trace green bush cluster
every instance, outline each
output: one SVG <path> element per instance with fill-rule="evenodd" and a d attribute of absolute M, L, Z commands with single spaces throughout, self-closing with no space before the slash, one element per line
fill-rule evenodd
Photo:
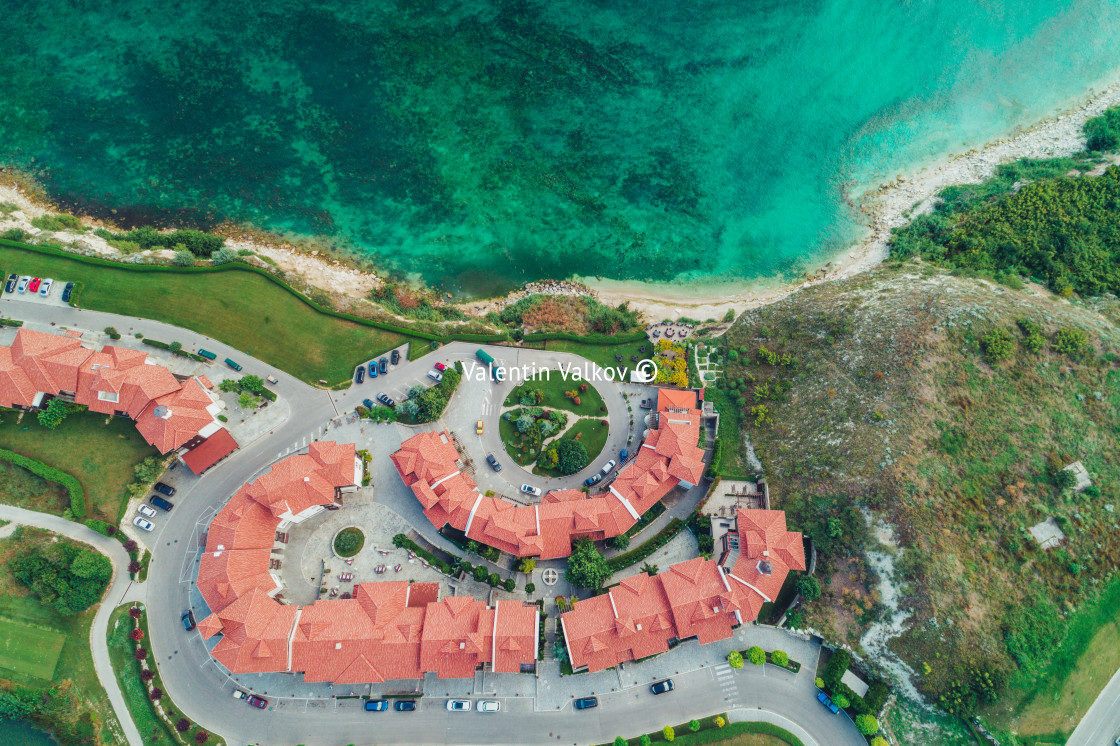
<path fill-rule="evenodd" d="M 986 362 L 993 364 L 1011 358 L 1015 350 L 1015 343 L 1008 331 L 1002 328 L 995 328 L 982 336 L 980 341 Z"/>
<path fill-rule="evenodd" d="M 1092 151 L 1115 151 L 1120 149 L 1120 107 L 1113 107 L 1106 110 L 1099 116 L 1088 119 L 1083 126 L 1087 141 L 1087 150 Z"/>
<path fill-rule="evenodd" d="M 114 233 L 100 228 L 96 234 L 110 242 L 127 242 L 137 245 L 140 249 L 147 250 L 157 247 L 188 251 L 195 256 L 206 257 L 224 247 L 225 239 L 220 236 L 193 229 L 185 229 L 164 233 L 151 226 L 142 226 L 123 233 Z"/>
<path fill-rule="evenodd" d="M 461 380 L 461 363 L 456 362 L 455 368 L 449 368 L 444 371 L 442 380 L 436 385 L 426 389 L 413 399 L 398 404 L 398 412 L 410 415 L 418 422 L 422 423 L 435 421 L 441 416 Z"/>
<path fill-rule="evenodd" d="M 572 553 L 568 559 L 565 579 L 577 587 L 597 589 L 614 573 L 611 566 L 589 539 L 581 538 L 574 543 Z"/>
<path fill-rule="evenodd" d="M 403 534 L 396 534 L 393 538 L 393 545 L 399 548 L 404 548 L 425 559 L 445 574 L 452 575 L 452 570 L 451 566 L 431 553 L 421 548 L 414 542 L 409 539 Z"/>
<path fill-rule="evenodd" d="M 364 545 L 364 535 L 359 529 L 352 527 L 348 527 L 339 532 L 334 541 L 334 552 L 341 557 L 351 557 L 357 554 L 361 550 Z"/>
<path fill-rule="evenodd" d="M 50 214 L 48 213 L 32 219 L 31 222 L 32 226 L 45 231 L 84 231 L 85 227 L 77 217 L 67 214 Z"/>
<path fill-rule="evenodd" d="M 81 520 L 86 514 L 86 506 L 83 488 L 77 478 L 70 474 L 50 466 L 42 462 L 5 449 L 0 449 L 0 460 L 6 461 L 21 467 L 42 478 L 59 484 L 67 490 L 69 497 L 69 513 L 75 519 Z"/>
<path fill-rule="evenodd" d="M 17 554 L 7 565 L 13 578 L 26 587 L 46 606 L 65 616 L 80 613 L 99 601 L 112 576 L 112 564 L 106 556 L 65 538 L 42 547 L 28 547 Z"/>

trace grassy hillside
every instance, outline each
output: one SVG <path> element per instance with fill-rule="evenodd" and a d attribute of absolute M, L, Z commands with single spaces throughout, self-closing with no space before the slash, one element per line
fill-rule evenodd
<path fill-rule="evenodd" d="M 1116 354 L 1120 340 L 1115 299 L 1086 303 L 1053 296 L 1033 285 L 1021 291 L 953 275 L 927 264 L 912 262 L 796 294 L 783 302 L 744 314 L 727 335 L 727 369 L 718 395 L 735 406 L 767 472 L 778 507 L 789 512 L 791 525 L 812 535 L 822 553 L 824 596 L 808 608 L 803 622 L 858 647 L 869 626 L 887 616 L 866 552 L 883 551 L 895 568 L 891 582 L 910 618 L 889 647 L 916 672 L 915 682 L 929 697 L 958 712 L 987 711 L 1008 728 L 1039 681 L 1065 680 L 1050 664 L 1080 610 L 1084 615 L 1120 559 L 1114 507 L 1120 448 L 1120 374 Z M 1068 537 L 1057 548 L 1041 549 L 1026 529 L 1051 517 Z M 1068 487 L 1060 467 L 1080 459 L 1094 480 L 1095 489 L 1077 493 Z M 1085 349 L 1074 351 L 1080 332 L 1084 332 Z M 883 520 L 893 531 L 882 530 L 870 517 Z M 1076 667 L 1077 655 L 1071 655 L 1065 673 Z M 1047 733 L 1068 724 L 1049 723 Z"/>

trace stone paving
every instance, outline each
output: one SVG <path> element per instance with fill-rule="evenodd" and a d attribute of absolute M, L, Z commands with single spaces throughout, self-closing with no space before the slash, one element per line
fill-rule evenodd
<path fill-rule="evenodd" d="M 667 570 L 670 565 L 693 559 L 699 556 L 696 539 L 687 528 L 682 528 L 667 544 L 657 550 L 645 560 L 616 572 L 605 585 L 613 585 L 625 578 L 641 572 L 641 567 L 647 563 L 655 565 L 662 571 Z"/>

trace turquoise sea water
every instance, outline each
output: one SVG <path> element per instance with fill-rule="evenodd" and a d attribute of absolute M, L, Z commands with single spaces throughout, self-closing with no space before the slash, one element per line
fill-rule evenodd
<path fill-rule="evenodd" d="M 617 279 L 691 283 L 788 275 L 832 255 L 853 239 L 859 226 L 843 198 L 846 183 L 854 193 L 940 155 L 977 145 L 1043 117 L 1112 77 L 1120 65 L 1120 3 L 1114 0 L 656 0 L 437 0 L 210 2 L 2 0 L 6 30 L 0 62 L 0 161 L 34 171 L 55 197 L 85 212 L 114 216 L 117 221 L 207 225 L 228 219 L 295 234 L 324 236 L 387 267 L 457 292 L 486 293 L 529 279 L 585 274 Z"/>

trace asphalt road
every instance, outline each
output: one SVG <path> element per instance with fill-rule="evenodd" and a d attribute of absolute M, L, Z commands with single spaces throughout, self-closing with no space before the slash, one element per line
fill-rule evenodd
<path fill-rule="evenodd" d="M 1118 670 L 1106 685 L 1067 741 L 1067 746 L 1113 746 L 1120 738 L 1120 670 Z"/>
<path fill-rule="evenodd" d="M 0 314 L 25 320 L 30 328 L 53 323 L 95 331 L 112 325 L 122 332 L 181 341 L 188 350 L 203 347 L 243 364 L 243 374 L 274 375 L 280 380 L 273 390 L 287 399 L 291 413 L 285 422 L 199 478 L 179 468 L 170 477 L 177 490 L 174 512 L 159 519 L 155 532 L 144 537 L 153 553 L 147 582 L 141 587 L 149 613 L 150 647 L 174 705 L 232 744 L 311 745 L 385 743 L 599 743 L 734 708 L 747 713 L 742 717 L 785 721 L 804 734 L 806 746 L 861 745 L 865 743 L 847 719 L 830 715 L 811 696 L 811 678 L 796 681 L 762 667 L 735 672 L 747 685 L 737 687 L 734 700 L 721 697 L 714 669 L 705 668 L 676 675 L 677 691 L 654 698 L 643 685 L 604 695 L 599 708 L 589 711 L 537 712 L 531 698 L 504 700 L 502 713 L 447 713 L 442 698 L 425 698 L 418 713 L 366 713 L 359 700 L 274 698 L 270 710 L 258 711 L 230 697 L 234 684 L 210 657 L 197 631 L 185 632 L 178 617 L 189 606 L 201 537 L 210 518 L 241 485 L 260 474 L 284 454 L 300 450 L 315 438 L 330 439 L 327 421 L 381 390 L 399 400 L 408 386 L 423 382 L 434 361 L 472 360 L 478 344 L 452 343 L 416 361 L 403 360 L 389 375 L 340 392 L 321 391 L 217 341 L 160 322 L 22 301 L 8 296 L 0 300 Z M 514 466 L 507 457 L 502 475 L 484 474 L 486 451 L 502 454 L 497 436 L 497 412 L 512 385 L 464 380 L 441 424 L 460 434 L 467 450 L 487 482 L 509 474 L 503 493 L 512 495 L 523 480 L 549 488 L 576 486 L 600 464 L 564 480 L 544 480 Z M 628 438 L 629 421 L 619 388 L 608 382 L 594 382 L 610 408 L 611 431 L 602 462 Z M 491 347 L 487 349 L 502 363 L 549 365 L 580 359 L 558 353 Z M 104 629 L 91 637 L 96 655 L 106 659 Z M 473 423 L 480 417 L 488 418 L 483 439 L 474 437 Z M 414 527 L 434 539 L 441 538 L 425 520 Z M 410 434 L 410 428 L 387 428 L 381 432 Z M 640 438 L 640 411 L 634 402 L 635 424 Z M 107 689 L 117 687 L 97 666 Z M 140 745 L 134 727 L 128 742 Z"/>

